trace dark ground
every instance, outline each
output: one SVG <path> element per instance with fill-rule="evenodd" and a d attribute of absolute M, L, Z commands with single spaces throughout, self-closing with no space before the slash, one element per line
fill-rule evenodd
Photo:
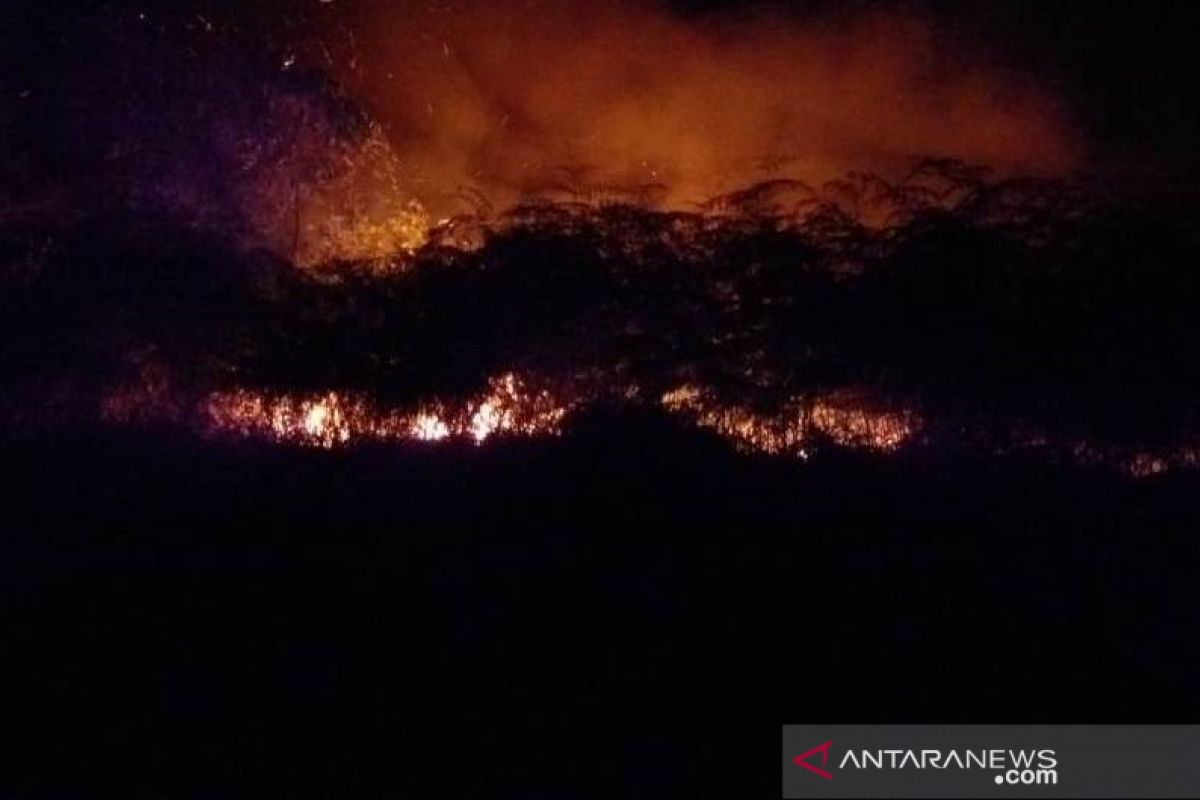
<path fill-rule="evenodd" d="M 1182 474 L 1138 481 L 1018 458 L 909 454 L 881 458 L 830 452 L 806 465 L 733 455 L 719 442 L 653 418 L 587 419 L 562 441 L 332 452 L 199 442 L 164 433 L 63 436 L 6 443 L 5 528 L 0 547 L 5 672 L 0 794 L 13 797 L 88 796 L 116 787 L 123 797 L 331 796 L 500 797 L 776 796 L 775 745 L 782 722 L 1180 722 L 1196 718 L 1196 478 Z"/>

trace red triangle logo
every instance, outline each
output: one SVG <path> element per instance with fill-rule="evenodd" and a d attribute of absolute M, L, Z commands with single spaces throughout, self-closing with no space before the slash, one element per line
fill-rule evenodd
<path fill-rule="evenodd" d="M 823 768 L 827 764 L 831 741 L 828 741 L 823 744 L 813 748 L 799 755 L 794 758 L 794 763 L 809 770 L 827 780 L 831 780 L 831 774 Z M 821 768 L 808 763 L 807 759 L 820 751 L 821 755 Z"/>

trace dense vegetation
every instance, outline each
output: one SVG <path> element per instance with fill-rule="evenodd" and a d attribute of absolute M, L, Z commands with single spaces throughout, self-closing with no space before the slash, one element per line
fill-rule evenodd
<path fill-rule="evenodd" d="M 263 12 L 262 25 L 188 10 L 142 10 L 100 3 L 69 13 L 24 4 L 4 38 L 5 90 L 16 100 L 0 108 L 0 374 L 7 413 L 90 416 L 104 391 L 155 380 L 185 398 L 228 387 L 355 390 L 397 405 L 476 392 L 492 376 L 512 370 L 568 399 L 653 398 L 684 383 L 701 387 L 721 403 L 770 412 L 797 396 L 849 386 L 919 413 L 936 428 L 990 438 L 1043 437 L 1134 446 L 1190 445 L 1196 438 L 1200 327 L 1194 324 L 1200 246 L 1190 204 L 1173 195 L 1126 191 L 1111 178 L 1013 179 L 946 159 L 915 160 L 908 174 L 884 178 L 859 173 L 818 187 L 780 176 L 681 210 L 656 207 L 663 187 L 597 185 L 579 165 L 563 164 L 560 179 L 506 212 L 469 187 L 460 189 L 464 213 L 441 223 L 415 252 L 399 247 L 422 218 L 400 185 L 381 130 L 321 72 L 289 65 L 288 32 L 304 18 Z"/>
<path fill-rule="evenodd" d="M 35 400 L 65 386 L 85 399 L 111 385 L 137 382 L 148 368 L 165 370 L 182 393 L 243 385 L 288 389 L 353 389 L 395 403 L 477 391 L 491 375 L 512 370 L 531 375 L 569 397 L 620 396 L 631 385 L 651 399 L 682 383 L 704 386 L 724 401 L 770 411 L 797 394 L 857 386 L 948 426 L 1136 443 L 1186 441 L 1195 433 L 1200 337 L 1190 311 L 1198 292 L 1196 232 L 1176 212 L 1104 202 L 1071 183 L 993 180 L 954 162 L 925 161 L 895 186 L 861 174 L 814 191 L 794 181 L 776 181 L 722 198 L 696 214 L 546 200 L 491 219 L 461 216 L 441 226 L 423 248 L 380 261 L 332 263 L 303 272 L 262 251 L 239 250 L 227 240 L 140 217 L 114 216 L 6 227 L 4 234 L 4 379 L 19 397 Z"/>

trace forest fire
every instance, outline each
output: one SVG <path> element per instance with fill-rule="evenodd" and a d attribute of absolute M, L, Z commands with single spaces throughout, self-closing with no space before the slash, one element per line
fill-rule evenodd
<path fill-rule="evenodd" d="M 103 158 L 124 202 L 139 214 L 161 215 L 249 250 L 266 250 L 306 270 L 346 260 L 382 267 L 425 242 L 430 227 L 449 229 L 465 218 L 493 222 L 526 203 L 616 204 L 692 213 L 745 186 L 784 180 L 819 187 L 850 172 L 902 177 L 915 157 L 934 155 L 987 165 L 998 174 L 1063 175 L 1079 162 L 1082 149 L 1056 97 L 1029 77 L 995 69 L 969 47 L 951 47 L 930 20 L 912 12 L 828 11 L 811 16 L 776 13 L 682 16 L 651 2 L 625 0 L 551 5 L 475 0 L 445 4 L 326 3 L 293 19 L 275 60 L 250 61 L 238 54 L 239 38 L 218 25 L 187 20 L 180 42 L 121 53 L 109 83 L 134 87 L 94 113 L 114 117 Z M 148 80 L 180 51 L 190 52 L 189 72 L 165 83 Z M 145 36 L 146 19 L 137 16 L 120 36 Z"/>
<path fill-rule="evenodd" d="M 382 409 L 362 396 L 333 392 L 311 395 L 281 394 L 273 396 L 248 390 L 213 393 L 200 407 L 200 428 L 214 435 L 233 435 L 328 448 L 374 441 L 417 441 L 434 442 L 450 438 L 468 439 L 478 444 L 496 435 L 556 435 L 567 410 L 547 393 L 531 390 L 511 372 L 489 382 L 488 390 L 478 397 L 456 405 L 438 403 L 410 412 Z"/>
<path fill-rule="evenodd" d="M 1039 719 L 1045 726 L 906 726 L 862 735 L 928 745 L 1061 747 L 1066 795 L 1200 797 L 1200 726 L 1172 725 L 1200 711 L 1200 617 L 1196 616 L 1200 479 L 1200 52 L 1186 4 L 861 0 L 0 0 L 0 641 L 5 645 L 3 798 L 97 796 L 430 797 L 752 796 L 775 746 L 754 732 L 772 719 L 826 719 L 835 731 L 783 725 L 782 797 L 807 797 L 824 786 L 795 754 L 856 739 L 836 719 Z M 832 776 L 837 795 L 990 796 L 992 775 L 939 769 Z M 1053 725 L 1103 716 L 1139 725 Z"/>
<path fill-rule="evenodd" d="M 937 37 L 930 20 L 913 13 L 845 11 L 805 17 L 778 12 L 682 17 L 654 3 L 613 0 L 584 4 L 536 4 L 471 0 L 441 6 L 360 3 L 341 15 L 332 10 L 313 35 L 312 58 L 333 64 L 345 89 L 386 126 L 409 187 L 435 216 L 498 211 L 534 196 L 585 202 L 623 202 L 687 210 L 716 195 L 758 181 L 788 177 L 819 184 L 855 170 L 889 173 L 904 169 L 910 156 L 937 153 L 1011 172 L 1060 173 L 1072 166 L 1079 152 L 1053 96 L 1028 80 L 989 67 L 984 60 Z"/>
<path fill-rule="evenodd" d="M 243 29 L 182 19 L 156 30 L 141 15 L 105 17 L 102 28 L 120 54 L 106 85 L 131 87 L 85 109 L 106 117 L 102 175 L 114 185 L 120 213 L 97 213 L 71 250 L 49 251 L 43 230 L 27 230 L 31 256 L 12 274 L 31 300 L 53 309 L 77 258 L 96 261 L 98 293 L 79 285 L 81 296 L 115 303 L 79 320 L 80 370 L 108 388 L 99 417 L 116 422 L 168 415 L 207 432 L 334 448 L 365 441 L 486 441 L 501 435 L 552 435 L 598 395 L 661 408 L 756 452 L 803 455 L 823 443 L 884 452 L 901 449 L 935 426 L 1054 431 L 1041 444 L 1082 462 L 1115 460 L 1101 442 L 1122 409 L 1107 408 L 1080 434 L 1060 390 L 1031 402 L 1021 390 L 1030 381 L 1094 386 L 1108 379 L 1077 330 L 1115 331 L 1130 318 L 1122 309 L 1127 240 L 1085 178 L 1063 178 L 1086 154 L 1056 96 L 1021 71 L 1003 70 L 913 9 L 692 14 L 633 0 L 553 6 L 467 0 L 444 6 L 359 1 L 300 12 L 264 59 L 247 58 Z M 1156 341 L 1176 343 L 1177 298 L 1190 296 L 1181 270 L 1148 296 L 1142 319 L 1161 321 Z M 1120 436 L 1123 470 L 1148 476 L 1188 461 L 1141 445 L 1172 435 Z M 137 371 L 146 357 L 187 376 L 187 397 Z M 1179 400 L 1173 436 L 1187 442 L 1195 422 Z M 1124 354 L 1127 369 L 1150 369 L 1152 349 Z M 1003 348 L 1045 354 L 1045 362 L 1021 367 Z M 549 385 L 500 370 L 497 365 L 528 365 Z M 38 295 L 44 258 L 62 272 Z M 169 82 L 155 80 L 183 49 L 188 54 Z M 1025 436 L 1000 434 L 996 450 L 1022 444 Z M 1153 236 L 1159 229 L 1132 221 L 1130 234 Z M 1014 365 L 1012 374 L 992 375 L 995 360 Z M 34 312 L 31 327 L 56 316 Z"/>
<path fill-rule="evenodd" d="M 663 395 L 662 406 L 672 411 L 689 415 L 702 427 L 713 429 L 742 448 L 765 453 L 805 457 L 813 443 L 828 442 L 844 447 L 884 451 L 895 450 L 909 440 L 920 428 L 919 416 L 911 412 L 878 408 L 864 398 L 848 392 L 834 393 L 821 397 L 795 399 L 786 405 L 785 410 L 775 414 L 761 414 L 738 406 L 723 406 L 706 401 L 704 392 L 693 386 L 684 386 Z"/>
<path fill-rule="evenodd" d="M 244 390 L 212 394 L 202 406 L 200 426 L 211 434 L 243 436 L 328 448 L 373 441 L 439 441 L 452 438 L 465 439 L 481 444 L 496 435 L 555 436 L 561 432 L 561 424 L 575 403 L 555 398 L 548 392 L 531 390 L 519 377 L 509 373 L 491 381 L 484 395 L 459 404 L 440 403 L 411 412 L 387 411 L 361 397 L 330 392 L 308 396 L 287 394 L 274 396 Z M 918 418 L 912 413 L 879 410 L 851 394 L 841 393 L 789 404 L 789 411 L 772 417 L 737 407 L 720 407 L 704 402 L 701 390 L 688 386 L 664 394 L 661 406 L 725 437 L 741 448 L 766 453 L 805 457 L 806 447 L 821 440 L 845 447 L 890 451 L 904 444 L 919 428 Z"/>
<path fill-rule="evenodd" d="M 192 407 L 158 380 L 112 391 L 102 400 L 100 417 L 109 423 L 125 426 L 162 422 L 191 425 L 208 437 L 244 439 L 328 449 L 375 443 L 434 443 L 459 440 L 481 446 L 497 437 L 559 437 L 571 413 L 586 409 L 590 399 L 559 397 L 514 373 L 506 373 L 489 381 L 486 391 L 464 401 L 438 401 L 407 410 L 384 407 L 361 393 L 332 391 L 311 393 L 254 391 L 247 389 L 213 392 Z M 929 423 L 911 409 L 881 404 L 865 392 L 845 390 L 792 399 L 771 413 L 718 401 L 709 390 L 688 383 L 662 394 L 656 406 L 696 427 L 713 431 L 740 451 L 807 460 L 818 448 L 829 447 L 884 453 L 894 452 L 917 442 Z M 1082 466 L 1108 468 L 1135 478 L 1148 478 L 1176 470 L 1193 470 L 1200 466 L 1200 448 L 1185 444 L 1154 448 L 1104 446 L 1085 440 L 1056 441 L 1040 434 L 1017 431 L 984 445 L 992 453 L 1040 452 Z M 619 394 L 631 403 L 643 394 L 632 386 Z"/>
<path fill-rule="evenodd" d="M 558 397 L 546 390 L 537 390 L 517 375 L 508 373 L 491 380 L 485 393 L 462 402 L 437 402 L 409 411 L 385 409 L 361 395 L 331 391 L 311 394 L 257 392 L 246 389 L 213 393 L 200 403 L 194 417 L 199 428 L 209 435 L 254 438 L 326 448 L 373 442 L 468 440 L 480 445 L 495 436 L 558 436 L 570 411 L 584 408 L 587 402 Z M 759 413 L 740 406 L 719 404 L 699 387 L 686 385 L 663 394 L 657 406 L 692 423 L 714 431 L 742 450 L 804 458 L 812 446 L 827 443 L 842 447 L 889 452 L 907 443 L 920 429 L 920 417 L 909 411 L 882 408 L 860 394 L 839 391 L 819 397 L 795 399 L 775 414 Z M 128 389 L 108 396 L 104 416 L 115 423 L 153 418 L 156 410 L 180 405 L 165 405 L 162 390 L 146 395 Z M 641 393 L 630 390 L 624 394 L 635 398 Z"/>

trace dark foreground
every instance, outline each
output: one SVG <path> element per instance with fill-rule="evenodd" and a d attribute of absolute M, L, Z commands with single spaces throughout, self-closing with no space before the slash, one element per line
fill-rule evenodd
<path fill-rule="evenodd" d="M 1139 481 L 1032 461 L 958 455 L 875 457 L 830 453 L 804 466 L 736 456 L 715 441 L 650 420 L 592 420 L 562 441 L 501 443 L 486 448 L 372 449 L 336 453 L 199 442 L 169 435 L 68 437 L 6 443 L 1 568 L 6 746 L 0 750 L 0 796 L 82 796 L 120 787 L 122 797 L 777 797 L 776 744 L 781 722 L 1193 722 L 1199 709 L 1196 568 L 1199 558 L 1195 476 L 1168 476 Z"/>

